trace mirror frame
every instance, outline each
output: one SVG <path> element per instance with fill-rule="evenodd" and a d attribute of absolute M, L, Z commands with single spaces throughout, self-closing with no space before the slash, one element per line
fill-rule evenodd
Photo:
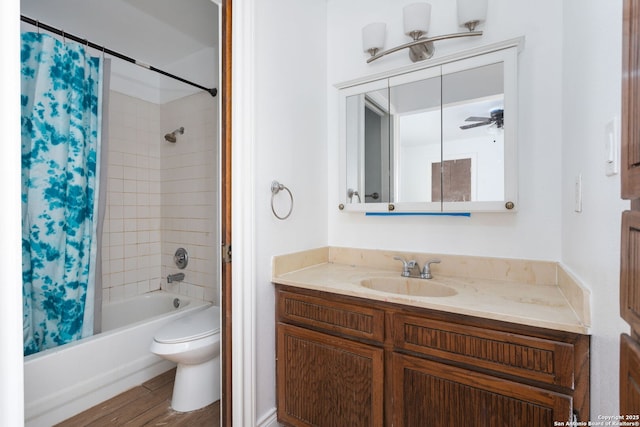
<path fill-rule="evenodd" d="M 335 85 L 339 92 L 339 201 L 338 208 L 344 212 L 389 213 L 420 213 L 501 212 L 516 212 L 518 207 L 518 168 L 517 145 L 518 90 L 517 71 L 518 54 L 524 43 L 524 38 L 520 37 L 450 55 L 434 60 L 390 71 Z M 497 62 L 504 63 L 504 108 L 509 114 L 509 126 L 504 127 L 505 137 L 504 157 L 505 173 L 504 201 L 441 202 L 417 202 L 351 203 L 348 198 L 347 191 L 348 180 L 347 173 L 347 122 L 346 118 L 347 106 L 347 97 L 390 87 L 390 81 L 409 81 L 413 79 L 409 74 L 419 71 L 418 75 L 426 72 L 430 75 L 435 73 L 441 76 Z M 361 180 L 362 172 L 359 166 L 358 188 L 364 188 Z"/>

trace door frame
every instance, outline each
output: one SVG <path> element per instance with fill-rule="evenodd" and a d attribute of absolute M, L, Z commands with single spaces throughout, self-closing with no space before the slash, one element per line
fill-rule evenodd
<path fill-rule="evenodd" d="M 231 174 L 231 150 L 232 132 L 231 121 L 232 117 L 231 110 L 232 92 L 231 88 L 232 76 L 231 52 L 232 40 L 232 0 L 223 0 L 219 5 L 222 19 L 218 21 L 222 23 L 221 33 L 221 106 L 222 110 L 221 119 L 221 179 L 220 214 L 222 251 L 231 250 L 231 227 L 232 223 L 231 188 L 232 179 Z M 231 259 L 222 252 L 221 261 L 221 306 L 222 316 L 221 323 L 222 329 L 221 342 L 221 426 L 232 426 L 232 390 L 232 368 L 232 306 L 232 268 Z"/>
<path fill-rule="evenodd" d="M 256 0 L 221 0 L 222 10 L 222 130 L 222 201 L 221 211 L 222 235 L 225 243 L 232 246 L 232 256 L 237 262 L 223 262 L 221 303 L 222 313 L 222 394 L 221 409 L 223 426 L 256 426 L 255 335 L 255 259 L 254 164 L 254 86 L 255 74 L 254 21 Z"/>

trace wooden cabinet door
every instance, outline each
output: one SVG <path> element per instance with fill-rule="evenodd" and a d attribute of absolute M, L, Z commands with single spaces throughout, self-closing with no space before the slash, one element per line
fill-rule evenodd
<path fill-rule="evenodd" d="M 572 397 L 561 394 L 457 367 L 397 353 L 393 353 L 392 382 L 394 405 L 394 427 L 427 426 L 450 427 L 494 427 L 513 426 L 542 427 L 553 426 L 555 421 L 566 423 L 570 418 L 572 410 Z"/>
<path fill-rule="evenodd" d="M 293 426 L 383 426 L 383 399 L 384 349 L 285 324 L 277 323 L 277 377 L 278 421 Z"/>
<path fill-rule="evenodd" d="M 631 326 L 633 337 L 637 338 L 640 331 L 640 167 L 640 0 L 624 0 L 623 12 L 622 81 L 622 120 L 621 127 L 622 145 L 621 180 L 622 198 L 631 200 L 632 211 L 624 212 L 622 216 L 620 282 L 620 315 Z M 620 350 L 620 413 L 624 415 L 632 415 L 640 413 L 640 347 L 629 335 L 622 334 L 621 339 Z"/>
<path fill-rule="evenodd" d="M 621 254 L 620 275 L 620 313 L 622 318 L 636 331 L 640 331 L 640 211 L 625 211 L 622 216 Z"/>
<path fill-rule="evenodd" d="M 622 63 L 622 124 L 621 128 L 622 146 L 621 178 L 622 198 L 630 200 L 640 198 L 640 73 L 640 2 L 636 0 L 624 0 Z"/>
<path fill-rule="evenodd" d="M 626 416 L 638 416 L 640 413 L 640 345 L 628 335 L 622 333 L 621 337 L 620 356 L 620 413 Z M 637 419 L 631 419 L 627 421 L 640 421 Z"/>

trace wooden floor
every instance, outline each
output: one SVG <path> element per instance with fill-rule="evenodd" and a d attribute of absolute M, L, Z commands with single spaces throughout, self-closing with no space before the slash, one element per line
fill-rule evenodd
<path fill-rule="evenodd" d="M 175 368 L 113 398 L 91 408 L 57 425 L 64 427 L 111 426 L 186 426 L 220 427 L 220 400 L 197 411 L 182 413 L 174 411 L 170 408 L 170 402 L 175 374 Z"/>

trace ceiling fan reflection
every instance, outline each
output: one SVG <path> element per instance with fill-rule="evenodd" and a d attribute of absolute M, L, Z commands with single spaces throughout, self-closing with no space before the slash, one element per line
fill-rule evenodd
<path fill-rule="evenodd" d="M 490 112 L 490 117 L 482 117 L 472 116 L 465 119 L 465 122 L 478 122 L 474 123 L 460 126 L 460 129 L 464 130 L 482 126 L 491 125 L 495 125 L 498 129 L 502 129 L 504 124 L 504 118 L 503 109 L 495 109 Z"/>

